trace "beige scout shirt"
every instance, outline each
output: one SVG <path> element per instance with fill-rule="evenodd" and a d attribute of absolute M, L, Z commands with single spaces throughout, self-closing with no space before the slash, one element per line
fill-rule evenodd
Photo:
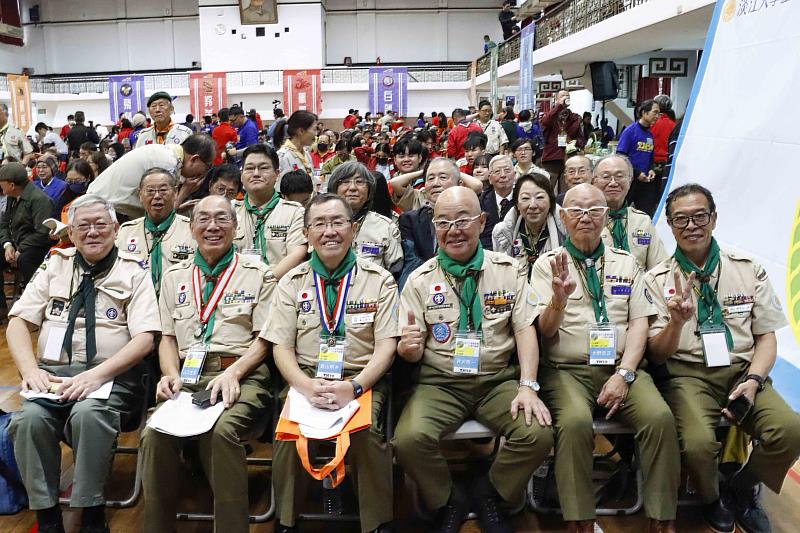
<path fill-rule="evenodd" d="M 598 270 L 598 275 L 603 286 L 608 320 L 615 325 L 617 344 L 617 362 L 621 357 L 624 351 L 629 320 L 654 315 L 656 310 L 645 290 L 643 273 L 635 258 L 628 252 L 607 246 Z M 582 271 L 576 265 L 576 261 L 570 257 L 569 264 L 570 274 L 578 285 L 569 297 L 562 321 L 556 334 L 551 338 L 543 338 L 541 344 L 542 357 L 554 363 L 588 364 L 589 326 L 596 323 L 591 297 L 586 287 Z M 534 265 L 532 276 L 532 288 L 538 298 L 537 316 L 542 313 L 552 299 L 552 273 L 550 261 L 565 248 L 560 247 L 541 256 Z"/>
<path fill-rule="evenodd" d="M 405 190 L 402 196 L 396 199 L 393 197 L 395 205 L 403 211 L 409 211 L 416 210 L 424 206 L 429 204 L 426 194 L 424 189 L 416 189 L 410 184 Z"/>
<path fill-rule="evenodd" d="M 344 370 L 361 370 L 366 366 L 374 352 L 375 342 L 399 336 L 398 319 L 398 295 L 396 282 L 388 272 L 361 257 L 358 257 L 345 303 L 345 345 Z M 264 339 L 276 345 L 294 348 L 299 366 L 316 367 L 318 358 L 320 337 L 323 331 L 314 284 L 313 272 L 308 261 L 296 267 L 280 279 L 273 302 L 273 312 L 260 335 Z"/>
<path fill-rule="evenodd" d="M 4 157 L 11 156 L 21 161 L 24 156 L 33 152 L 33 148 L 30 142 L 20 129 L 13 127 L 9 122 L 2 128 L 0 128 L 0 150 L 2 150 Z"/>
<path fill-rule="evenodd" d="M 401 238 L 398 226 L 391 219 L 369 210 L 359 226 L 358 231 L 354 238 L 352 247 L 358 255 L 392 272 L 398 271 L 402 268 L 403 254 L 400 242 Z"/>
<path fill-rule="evenodd" d="M 216 309 L 215 320 L 208 348 L 209 354 L 204 369 L 215 370 L 219 368 L 214 356 L 243 356 L 252 343 L 255 333 L 259 332 L 270 313 L 270 304 L 276 284 L 276 280 L 267 266 L 250 260 L 237 254 L 239 262 Z M 164 274 L 159 305 L 163 334 L 176 337 L 180 353 L 201 342 L 203 337 L 194 337 L 201 325 L 193 294 L 192 275 L 194 264 L 192 257 L 173 266 Z M 201 273 L 201 282 L 205 284 L 205 278 Z"/>
<path fill-rule="evenodd" d="M 266 256 L 270 265 L 277 265 L 294 247 L 308 244 L 303 232 L 303 223 L 304 209 L 300 203 L 281 199 L 268 216 L 264 224 L 266 248 Z M 255 237 L 256 216 L 247 212 L 244 201 L 234 202 L 237 218 L 237 229 L 234 243 L 240 252 L 244 249 L 258 247 L 258 241 Z"/>
<path fill-rule="evenodd" d="M 152 311 L 158 306 L 149 271 L 138 259 L 120 250 L 115 264 L 105 276 L 96 280 L 96 356 L 93 360 L 93 366 L 113 356 L 140 332 L 160 332 L 161 324 L 157 315 Z M 37 357 L 41 362 L 50 332 L 55 328 L 67 328 L 70 308 L 70 295 L 76 292 L 80 284 L 82 271 L 75 262 L 76 248 L 53 249 L 50 256 L 39 268 L 20 298 L 11 309 L 10 315 L 19 317 L 40 327 L 37 349 Z M 77 319 L 73 339 L 73 362 L 86 362 L 86 343 L 85 320 L 82 316 Z M 60 364 L 69 364 L 66 353 L 62 352 Z M 45 361 L 47 365 L 58 364 L 50 361 Z"/>
<path fill-rule="evenodd" d="M 668 257 L 667 253 L 661 240 L 658 236 L 651 219 L 647 214 L 628 206 L 625 224 L 629 250 L 634 256 L 643 270 L 648 271 Z M 612 221 L 609 219 L 607 227 L 603 229 L 601 236 L 606 246 L 615 246 L 611 234 Z"/>
<path fill-rule="evenodd" d="M 162 272 L 166 271 L 169 267 L 191 257 L 197 245 L 192 237 L 188 218 L 177 213 L 172 223 L 161 241 Z M 149 262 L 149 256 L 153 241 L 153 234 L 145 229 L 144 217 L 121 224 L 118 234 L 116 244 L 119 249 L 125 251 L 143 261 Z"/>
<path fill-rule="evenodd" d="M 519 264 L 507 255 L 485 250 L 478 285 L 478 294 L 483 312 L 481 329 L 483 335 L 479 365 L 479 375 L 493 374 L 508 367 L 509 357 L 516 351 L 514 332 L 529 326 L 533 323 L 535 306 L 527 279 L 527 266 Z M 428 332 L 426 339 L 422 363 L 443 372 L 453 373 L 454 338 L 459 326 L 460 304 L 456 294 L 435 257 L 427 261 L 410 275 L 402 292 L 400 318 L 401 328 L 407 325 L 408 312 L 412 312 L 416 318 L 416 323 Z"/>
<path fill-rule="evenodd" d="M 776 331 L 788 324 L 780 303 L 763 267 L 748 257 L 721 249 L 720 254 L 720 266 L 710 281 L 713 288 L 718 284 L 717 294 L 725 322 L 731 332 L 734 346 L 731 355 L 732 361 L 739 360 L 751 361 L 754 351 L 754 336 Z M 666 302 L 674 292 L 674 272 L 682 271 L 674 258 L 670 257 L 648 272 L 645 277 L 646 286 L 655 303 L 657 314 L 651 318 L 649 336 L 654 337 L 667 325 L 670 316 Z M 698 327 L 696 314 L 684 325 L 677 351 L 673 357 L 677 360 L 705 364 L 701 339 L 697 333 Z M 693 290 L 692 299 L 696 309 L 697 303 L 697 292 Z M 682 275 L 682 284 L 686 284 L 686 275 Z M 699 290 L 700 284 L 695 280 L 695 287 Z"/>
<path fill-rule="evenodd" d="M 163 144 L 173 144 L 178 145 L 182 144 L 184 140 L 193 134 L 192 130 L 182 124 L 174 124 L 165 137 Z M 139 148 L 148 145 L 157 144 L 157 137 L 155 127 L 151 126 L 142 130 L 138 135 L 136 144 L 134 148 Z"/>

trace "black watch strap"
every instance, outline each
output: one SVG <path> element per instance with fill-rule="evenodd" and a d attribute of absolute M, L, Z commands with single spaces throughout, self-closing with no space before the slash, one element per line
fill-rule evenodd
<path fill-rule="evenodd" d="M 354 390 L 354 398 L 356 399 L 360 397 L 363 393 L 364 392 L 363 388 L 359 383 L 354 380 L 350 380 L 350 382 Z"/>
<path fill-rule="evenodd" d="M 745 382 L 749 380 L 753 380 L 757 382 L 758 384 L 758 392 L 760 392 L 764 389 L 765 378 L 757 374 L 749 374 L 744 378 L 743 382 Z"/>

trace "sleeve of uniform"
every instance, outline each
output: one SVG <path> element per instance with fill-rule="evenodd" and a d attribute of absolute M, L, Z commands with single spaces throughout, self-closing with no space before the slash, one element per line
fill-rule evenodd
<path fill-rule="evenodd" d="M 648 270 L 653 268 L 668 257 L 668 255 L 664 246 L 663 242 L 658 235 L 655 226 L 651 223 L 648 230 L 651 236 L 650 244 L 648 247 L 648 251 L 646 261 L 646 267 Z"/>
<path fill-rule="evenodd" d="M 40 326 L 44 319 L 49 296 L 50 275 L 47 270 L 48 261 L 46 260 L 37 270 L 25 288 L 20 298 L 14 304 L 9 313 L 10 316 L 16 316 L 30 323 Z"/>
<path fill-rule="evenodd" d="M 381 285 L 378 304 L 374 324 L 374 332 L 375 341 L 377 341 L 389 338 L 399 337 L 400 334 L 398 316 L 399 304 L 399 297 L 396 283 L 390 275 L 381 280 Z"/>
<path fill-rule="evenodd" d="M 656 310 L 656 315 L 649 315 L 649 330 L 648 337 L 653 337 L 659 334 L 667 325 L 669 321 L 670 315 L 666 300 L 664 296 L 664 289 L 660 285 L 658 280 L 652 272 L 644 273 L 645 297 L 650 297 Z"/>
<path fill-rule="evenodd" d="M 266 270 L 263 274 L 262 284 L 260 289 L 258 298 L 253 313 L 253 331 L 257 333 L 261 331 L 266 324 L 269 317 L 277 283 L 275 278 L 270 271 Z"/>
<path fill-rule="evenodd" d="M 401 244 L 401 238 L 400 231 L 397 225 L 391 222 L 390 229 L 390 236 L 386 254 L 386 262 L 388 269 L 391 272 L 395 274 L 402 270 L 404 256 Z"/>
<path fill-rule="evenodd" d="M 409 211 L 413 209 L 416 197 L 419 192 L 414 188 L 412 184 L 409 184 L 406 188 L 403 195 L 395 201 L 395 205 L 403 211 Z"/>
<path fill-rule="evenodd" d="M 134 285 L 130 301 L 127 308 L 128 323 L 128 327 L 131 337 L 144 332 L 162 332 L 160 316 L 153 313 L 152 310 L 158 307 L 158 302 L 155 294 L 155 290 L 151 281 L 149 270 L 143 269 L 132 280 Z"/>
<path fill-rule="evenodd" d="M 264 325 L 260 337 L 276 345 L 293 348 L 295 345 L 297 333 L 296 325 L 297 313 L 295 302 L 297 295 L 292 282 L 291 276 L 285 274 L 277 284 L 271 304 L 270 318 Z"/>
<path fill-rule="evenodd" d="M 534 313 L 534 319 L 538 317 L 544 310 L 553 297 L 552 284 L 552 270 L 549 261 L 552 256 L 541 256 L 534 264 L 531 279 L 531 283 L 532 297 L 535 297 L 537 304 Z"/>
<path fill-rule="evenodd" d="M 631 293 L 629 298 L 628 319 L 631 320 L 638 318 L 651 316 L 657 313 L 652 297 L 649 292 L 645 293 L 646 287 L 644 280 L 644 274 L 641 268 L 637 265 L 635 270 Z"/>
<path fill-rule="evenodd" d="M 537 300 L 527 280 L 527 262 L 523 266 L 514 261 L 514 267 L 516 270 L 516 284 L 515 282 L 516 298 L 512 312 L 512 324 L 514 331 L 518 331 L 530 326 L 537 315 Z"/>
<path fill-rule="evenodd" d="M 752 312 L 752 331 L 753 335 L 758 335 L 769 333 L 788 325 L 788 322 L 782 309 L 780 301 L 771 284 L 764 267 L 756 263 L 752 264 L 756 278 L 754 301 Z"/>
<path fill-rule="evenodd" d="M 400 302 L 399 323 L 400 329 L 408 325 L 408 313 L 410 312 L 414 315 L 416 324 L 420 326 L 423 331 L 427 331 L 427 326 L 424 316 L 424 309 L 423 305 L 424 299 L 420 297 L 417 288 L 420 282 L 418 277 L 415 277 L 406 283 L 400 296 Z"/>
<path fill-rule="evenodd" d="M 307 239 L 303 233 L 303 225 L 304 209 L 296 209 L 292 217 L 287 234 L 287 241 L 286 239 L 287 250 L 290 250 L 298 246 L 307 244 Z"/>
<path fill-rule="evenodd" d="M 169 273 L 162 278 L 162 288 L 158 304 L 163 335 L 175 336 L 174 322 L 172 316 L 174 305 L 175 293 L 171 285 Z"/>

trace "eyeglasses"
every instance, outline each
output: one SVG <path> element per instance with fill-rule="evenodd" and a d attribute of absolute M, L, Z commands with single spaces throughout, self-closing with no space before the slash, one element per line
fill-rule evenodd
<path fill-rule="evenodd" d="M 688 226 L 690 221 L 697 227 L 703 227 L 709 224 L 713 213 L 707 212 L 703 212 L 691 216 L 679 215 L 672 217 L 668 219 L 669 223 L 674 227 L 680 229 L 684 229 Z"/>
<path fill-rule="evenodd" d="M 315 232 L 320 233 L 324 232 L 329 227 L 336 231 L 342 231 L 351 225 L 352 221 L 348 219 L 341 218 L 330 221 L 315 221 L 308 225 L 307 228 Z"/>
<path fill-rule="evenodd" d="M 496 175 L 513 174 L 514 172 L 513 168 L 509 167 L 499 167 L 501 168 L 496 168 L 491 171 L 492 175 Z"/>
<path fill-rule="evenodd" d="M 154 197 L 158 193 L 161 197 L 165 196 L 174 191 L 174 189 L 170 187 L 165 186 L 157 188 L 150 187 L 146 188 L 142 190 L 142 191 L 146 197 Z"/>
<path fill-rule="evenodd" d="M 337 188 L 344 185 L 350 187 L 348 186 L 354 185 L 358 187 L 363 187 L 367 185 L 367 181 L 362 178 L 353 178 L 341 180 L 338 184 Z"/>
<path fill-rule="evenodd" d="M 224 227 L 230 226 L 233 222 L 234 218 L 230 215 L 225 214 L 223 215 L 218 215 L 214 216 L 206 215 L 200 215 L 195 218 L 194 222 L 198 225 L 203 226 L 208 226 L 213 220 L 217 226 Z"/>
<path fill-rule="evenodd" d="M 613 180 L 619 183 L 628 182 L 631 178 L 628 177 L 621 174 L 612 175 L 612 174 L 603 174 L 595 176 L 595 180 L 606 182 L 609 182 Z"/>
<path fill-rule="evenodd" d="M 529 147 L 521 147 L 516 150 L 515 151 L 515 152 L 520 153 L 528 153 L 534 151 Z"/>
<path fill-rule="evenodd" d="M 608 210 L 608 207 L 602 206 L 596 206 L 585 209 L 577 207 L 572 207 L 562 208 L 567 214 L 568 217 L 579 221 L 584 215 L 588 215 L 590 218 L 595 220 L 600 219 L 605 215 Z"/>
<path fill-rule="evenodd" d="M 77 233 L 84 236 L 91 232 L 93 229 L 99 233 L 104 233 L 108 231 L 114 225 L 106 222 L 95 222 L 97 223 L 85 224 L 87 223 L 75 225 L 71 226 Z"/>
<path fill-rule="evenodd" d="M 480 214 L 475 216 L 460 218 L 456 220 L 438 219 L 432 221 L 435 229 L 438 231 L 449 231 L 453 226 L 458 230 L 463 230 L 469 228 L 476 219 L 480 218 Z"/>
<path fill-rule="evenodd" d="M 212 188 L 212 190 L 215 193 L 222 196 L 235 197 L 238 192 L 238 188 L 228 188 L 223 185 L 218 185 Z"/>
<path fill-rule="evenodd" d="M 565 175 L 571 176 L 582 175 L 580 176 L 586 175 L 590 172 L 588 168 L 571 168 L 565 171 Z M 611 179 L 609 178 L 601 178 L 604 179 Z"/>

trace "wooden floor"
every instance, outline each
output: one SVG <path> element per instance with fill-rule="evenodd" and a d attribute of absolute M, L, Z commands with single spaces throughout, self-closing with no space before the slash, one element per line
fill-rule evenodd
<path fill-rule="evenodd" d="M 787 478 L 780 496 L 765 489 L 764 501 L 776 533 L 794 533 L 800 530 L 800 463 Z M 6 344 L 5 327 L 0 325 L 0 408 L 9 412 L 19 408 L 19 380 Z M 426 531 L 426 524 L 414 516 L 409 493 L 402 483 L 402 477 L 398 475 L 396 481 L 395 513 L 398 530 L 404 532 Z M 128 509 L 109 509 L 107 514 L 112 533 L 141 532 L 143 505 L 141 497 L 136 506 Z M 540 516 L 525 510 L 514 518 L 515 531 L 524 532 L 542 531 L 555 532 L 566 531 L 558 516 Z M 189 478 L 184 484 L 186 492 L 179 511 L 209 512 L 211 499 L 205 482 Z M 110 498 L 122 496 L 131 485 L 135 468 L 135 459 L 130 456 L 118 456 L 108 491 Z M 268 496 L 268 473 L 253 466 L 250 478 L 251 509 L 253 513 L 262 513 L 266 508 Z M 606 532 L 642 532 L 646 530 L 646 518 L 640 513 L 629 517 L 601 517 L 598 521 Z M 0 533 L 28 533 L 35 525 L 35 513 L 24 511 L 12 516 L 0 516 Z M 697 507 L 680 507 L 678 513 L 678 532 L 705 532 Z M 357 524 L 346 524 L 337 529 L 329 525 L 307 522 L 302 525 L 302 531 L 358 531 Z M 211 522 L 178 522 L 177 532 L 211 532 L 213 528 Z M 65 508 L 64 515 L 68 533 L 78 531 L 79 514 Z M 273 532 L 274 522 L 251 525 L 251 532 Z M 123 435 L 121 445 L 134 445 L 138 437 L 135 433 Z M 468 521 L 461 532 L 480 532 L 477 521 Z M 69 449 L 65 448 L 63 470 L 69 474 L 71 459 Z M 267 448 L 255 450 L 256 455 L 269 452 Z M 312 507 L 308 512 L 320 512 Z"/>

